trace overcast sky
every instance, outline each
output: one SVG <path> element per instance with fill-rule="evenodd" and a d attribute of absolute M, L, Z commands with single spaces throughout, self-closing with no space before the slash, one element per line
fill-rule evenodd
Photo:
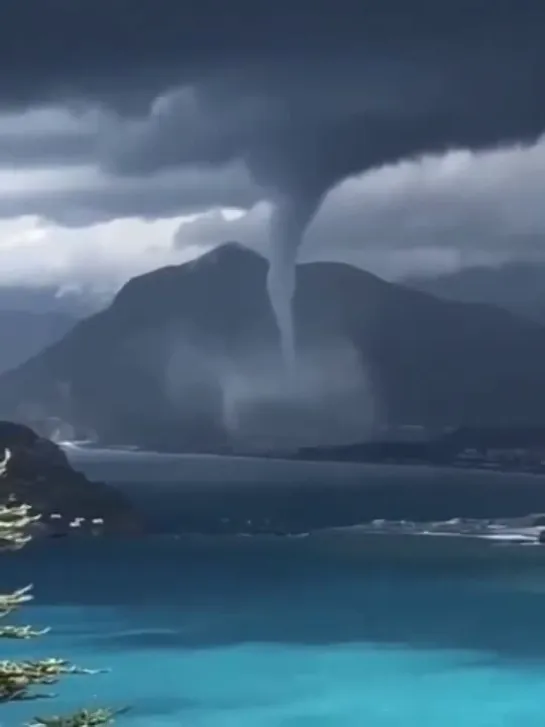
<path fill-rule="evenodd" d="M 545 48 L 542 38 L 545 9 L 542 0 L 458 0 L 449 5 L 423 0 L 316 0 L 312 3 L 191 0 L 19 0 L 0 12 L 0 65 L 11 70 L 0 77 L 0 283 L 90 285 L 102 290 L 120 286 L 130 275 L 193 256 L 228 239 L 267 251 L 270 207 L 281 196 L 321 201 L 301 249 L 301 259 L 345 259 L 389 277 L 545 254 L 545 101 L 543 95 Z"/>

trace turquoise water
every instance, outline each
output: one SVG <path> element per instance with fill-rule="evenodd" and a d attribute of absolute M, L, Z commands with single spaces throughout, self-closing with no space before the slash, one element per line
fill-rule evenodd
<path fill-rule="evenodd" d="M 58 699 L 0 707 L 0 725 L 15 727 L 35 714 L 59 713 L 85 705 L 132 705 L 132 711 L 117 722 L 128 727 L 397 727 L 542 727 L 545 722 L 545 576 L 540 569 L 508 565 L 483 570 L 483 565 L 432 562 L 399 566 L 394 560 L 376 565 L 310 548 L 301 541 L 258 542 L 249 538 L 198 545 L 164 538 L 127 543 L 108 541 L 85 543 L 63 540 L 2 557 L 0 577 L 6 589 L 34 582 L 38 602 L 25 610 L 23 622 L 54 627 L 52 634 L 30 643 L 2 642 L 4 656 L 67 656 L 81 666 L 112 669 L 105 675 L 67 678 L 56 688 Z"/>

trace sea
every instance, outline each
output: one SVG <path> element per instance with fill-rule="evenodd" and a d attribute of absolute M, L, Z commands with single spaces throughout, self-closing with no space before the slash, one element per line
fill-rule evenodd
<path fill-rule="evenodd" d="M 416 549 L 403 540 L 382 540 L 386 545 L 370 549 L 351 529 L 301 533 L 291 537 L 182 533 L 156 507 L 155 527 L 146 537 L 48 540 L 34 543 L 19 552 L 3 555 L 0 567 L 3 591 L 34 583 L 35 600 L 12 622 L 51 627 L 51 632 L 36 641 L 2 641 L 4 659 L 59 657 L 89 669 L 107 670 L 95 675 L 71 675 L 44 690 L 56 693 L 56 698 L 0 705 L 0 726 L 17 727 L 37 716 L 69 713 L 83 707 L 131 708 L 114 723 L 134 727 L 438 727 L 542 727 L 545 722 L 545 549 L 516 546 L 484 550 L 444 547 L 449 538 L 420 538 Z M 71 450 L 73 464 L 104 479 L 122 480 L 128 492 L 132 476 L 138 502 L 152 509 L 157 497 L 152 477 L 155 471 L 175 510 L 176 490 L 196 467 L 202 480 L 222 480 L 227 467 L 223 459 L 197 460 L 135 451 Z M 247 464 L 229 463 L 231 479 L 240 465 L 241 477 L 251 479 Z M 262 474 L 275 464 L 260 464 Z M 308 482 L 310 508 L 312 504 L 312 483 Z"/>

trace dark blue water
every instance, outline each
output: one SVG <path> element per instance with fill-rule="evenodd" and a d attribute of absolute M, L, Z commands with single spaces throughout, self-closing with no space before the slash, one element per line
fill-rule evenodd
<path fill-rule="evenodd" d="M 106 675 L 67 678 L 58 686 L 58 700 L 2 706 L 0 724 L 14 727 L 37 713 L 56 713 L 90 705 L 132 706 L 132 711 L 118 723 L 130 727 L 281 727 L 438 727 L 543 727 L 545 706 L 545 571 L 540 563 L 497 559 L 494 563 L 455 558 L 444 564 L 440 558 L 397 561 L 395 553 L 376 561 L 317 541 L 249 538 L 188 540 L 152 537 L 133 541 L 53 541 L 2 557 L 0 576 L 6 589 L 34 582 L 37 602 L 23 611 L 25 623 L 54 626 L 52 634 L 30 643 L 3 642 L 4 656 L 67 656 L 82 666 L 112 668 Z"/>
<path fill-rule="evenodd" d="M 495 518 L 521 516 L 545 511 L 545 477 L 525 474 L 419 466 L 396 466 L 350 463 L 323 463 L 192 455 L 163 455 L 146 452 L 86 449 L 72 446 L 67 450 L 74 466 L 84 471 L 90 479 L 113 481 L 146 515 L 147 526 L 155 532 L 176 531 L 242 531 L 251 523 L 253 531 L 270 529 L 282 532 L 299 532 L 334 526 L 345 526 L 379 518 L 394 520 L 445 520 L 458 516 L 474 518 Z"/>

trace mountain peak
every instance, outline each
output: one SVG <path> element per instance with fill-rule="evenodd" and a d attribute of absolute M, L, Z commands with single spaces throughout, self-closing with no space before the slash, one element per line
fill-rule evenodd
<path fill-rule="evenodd" d="M 256 251 L 248 247 L 237 241 L 226 241 L 216 247 L 208 252 L 199 259 L 222 263 L 228 260 L 258 260 L 263 261 L 266 259 Z"/>

